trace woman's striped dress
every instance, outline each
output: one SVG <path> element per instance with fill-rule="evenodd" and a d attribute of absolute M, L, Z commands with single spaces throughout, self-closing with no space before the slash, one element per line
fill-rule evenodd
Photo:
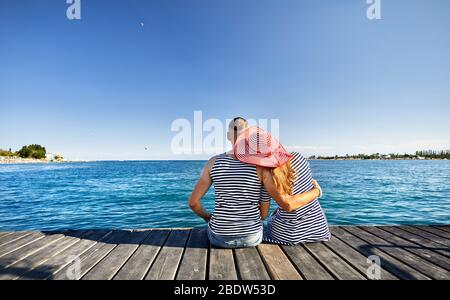
<path fill-rule="evenodd" d="M 215 234 L 229 236 L 241 236 L 255 234 L 262 231 L 262 222 L 259 207 L 259 201 L 270 202 L 270 197 L 259 179 L 255 166 L 243 163 L 233 157 L 226 154 L 217 155 L 214 164 L 211 170 L 211 177 L 213 182 L 215 193 L 215 208 L 209 223 L 210 230 Z"/>
<path fill-rule="evenodd" d="M 268 222 L 268 225 L 264 235 L 264 241 L 273 243 L 291 245 L 306 242 L 325 241 L 329 240 L 331 236 L 326 217 L 317 199 L 293 212 L 286 212 L 279 207 L 276 209 Z M 308 191 L 313 188 L 311 170 L 308 161 L 299 153 L 293 152 L 290 162 L 295 174 L 295 179 L 292 191 L 294 195 Z"/>

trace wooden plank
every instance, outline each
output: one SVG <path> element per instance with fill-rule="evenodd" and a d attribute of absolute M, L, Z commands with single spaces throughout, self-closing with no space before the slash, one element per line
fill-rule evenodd
<path fill-rule="evenodd" d="M 26 257 L 16 262 L 9 266 L 5 269 L 0 269 L 0 280 L 10 280 L 17 279 L 21 275 L 25 273 L 38 266 L 59 253 L 79 240 L 78 238 L 72 237 L 65 237 L 55 243 L 50 243 L 45 247 Z"/>
<path fill-rule="evenodd" d="M 95 230 L 84 236 L 83 236 L 81 240 L 76 243 L 56 256 L 50 261 L 45 264 L 54 268 L 50 275 L 44 279 L 80 279 L 85 271 L 95 263 L 96 259 L 101 259 L 102 255 L 106 255 L 115 245 L 114 243 L 119 241 L 117 235 L 124 234 L 120 232 L 104 230 Z M 80 264 L 88 268 L 82 268 L 79 278 L 73 278 L 73 274 L 69 269 L 73 266 L 75 256 L 79 259 Z M 116 232 L 116 236 L 112 234 Z"/>
<path fill-rule="evenodd" d="M 234 254 L 236 263 L 237 274 L 239 279 L 244 280 L 250 280 L 248 279 L 257 280 L 269 280 L 270 276 L 266 269 L 264 264 L 255 246 L 250 248 L 243 248 L 233 249 Z"/>
<path fill-rule="evenodd" d="M 350 227 L 345 229 L 372 245 L 374 245 L 381 250 L 387 253 L 401 261 L 431 278 L 436 279 L 444 280 L 450 278 L 450 273 L 446 270 L 429 262 L 414 254 L 405 250 L 400 247 L 395 245 L 368 232 L 356 227 Z"/>
<path fill-rule="evenodd" d="M 25 258 L 13 264 L 6 269 L 0 271 L 0 280 L 12 280 L 18 278 L 25 273 L 37 267 L 43 263 L 59 253 L 72 245 L 77 242 L 77 239 L 72 237 L 66 237 L 56 243 L 53 243 L 48 246 Z"/>
<path fill-rule="evenodd" d="M 89 254 L 88 254 L 82 258 L 80 256 L 80 272 L 74 276 L 70 271 L 71 265 L 75 265 L 76 261 L 72 261 L 67 267 L 66 272 L 69 271 L 66 275 L 66 278 L 69 277 L 68 279 L 81 279 L 93 268 L 101 261 L 114 249 L 128 237 L 130 231 L 126 230 L 115 230 L 109 235 L 105 241 L 106 242 L 101 242 L 102 246 L 94 251 L 89 251 Z"/>
<path fill-rule="evenodd" d="M 435 228 L 430 226 L 414 225 L 413 227 L 426 231 L 441 237 L 446 239 L 449 240 L 450 240 L 450 232 L 445 231 L 438 228 Z"/>
<path fill-rule="evenodd" d="M 168 236 L 171 230 L 155 230 L 157 229 L 151 231 L 147 237 L 133 254 L 131 257 L 119 271 L 113 279 L 116 280 L 140 280 L 144 278 L 154 260 L 162 247 Z"/>
<path fill-rule="evenodd" d="M 428 239 L 434 242 L 441 244 L 445 246 L 450 247 L 450 240 L 447 239 L 424 230 L 410 226 L 401 226 L 400 228 L 410 232 Z"/>
<path fill-rule="evenodd" d="M 257 248 L 266 267 L 271 279 L 278 280 L 300 280 L 304 279 L 301 276 L 278 245 L 270 244 L 259 244 Z"/>
<path fill-rule="evenodd" d="M 184 249 L 185 245 L 190 233 L 190 230 L 172 230 L 167 240 L 150 269 L 145 279 L 148 280 L 171 280 L 175 278 L 179 263 L 183 254 Z"/>
<path fill-rule="evenodd" d="M 391 243 L 417 255 L 424 259 L 441 267 L 447 270 L 450 270 L 450 262 L 449 258 L 434 252 L 433 251 L 415 244 L 395 235 L 381 229 L 373 226 L 365 226 L 361 228 Z"/>
<path fill-rule="evenodd" d="M 321 262 L 321 263 L 327 270 L 333 274 L 336 279 L 343 280 L 362 280 L 367 278 L 362 275 L 350 265 L 328 248 L 322 243 L 307 243 L 303 245 L 309 252 L 312 255 Z"/>
<path fill-rule="evenodd" d="M 405 280 L 420 280 L 431 279 L 393 257 L 366 242 L 343 229 L 345 227 L 330 227 L 330 231 L 334 237 L 339 239 L 352 247 L 364 255 L 368 257 L 374 255 L 378 256 L 380 260 L 381 267 L 384 268 L 399 278 Z M 382 277 L 379 279 L 383 279 Z"/>
<path fill-rule="evenodd" d="M 293 246 L 282 246 L 283 250 L 299 271 L 304 279 L 311 280 L 334 280 L 333 276 L 312 256 L 306 251 L 304 247 L 300 245 Z"/>
<path fill-rule="evenodd" d="M 179 280 L 203 280 L 206 278 L 207 264 L 207 258 L 208 254 L 209 242 L 207 235 L 206 228 L 193 228 L 184 253 L 180 266 L 176 279 Z"/>
<path fill-rule="evenodd" d="M 73 279 L 72 277 L 68 278 L 67 274 L 70 276 L 73 274 L 67 271 L 72 265 L 76 257 L 80 259 L 80 263 L 83 265 L 86 259 L 90 257 L 91 254 L 95 253 L 99 256 L 106 251 L 105 248 L 114 247 L 115 245 L 108 244 L 108 240 L 111 236 L 112 232 L 104 230 L 98 230 L 86 235 L 72 246 L 66 249 L 48 260 L 43 264 L 35 268 L 19 277 L 18 280 L 42 279 Z"/>
<path fill-rule="evenodd" d="M 434 225 L 431 227 L 437 228 L 439 229 L 450 233 L 450 226 L 448 225 Z"/>
<path fill-rule="evenodd" d="M 0 269 L 4 269 L 17 262 L 21 260 L 43 248 L 54 243 L 63 238 L 63 234 L 57 234 L 53 235 L 46 235 L 42 238 L 34 241 L 33 242 L 23 246 L 2 256 L 0 260 Z"/>
<path fill-rule="evenodd" d="M 341 257 L 354 268 L 360 271 L 366 278 L 371 279 L 367 274 L 368 269 L 370 266 L 371 261 L 368 262 L 368 258 L 353 248 L 342 241 L 336 238 L 332 238 L 324 244 L 340 257 Z M 380 270 L 381 271 L 380 275 L 383 280 L 398 280 L 398 277 L 395 276 L 382 267 Z"/>
<path fill-rule="evenodd" d="M 0 239 L 5 236 L 13 234 L 13 232 L 9 231 L 1 231 L 0 234 Z"/>
<path fill-rule="evenodd" d="M 450 248 L 446 247 L 441 244 L 432 241 L 428 239 L 397 227 L 395 226 L 383 226 L 382 229 L 391 233 L 397 236 L 401 237 L 422 247 L 427 248 L 431 250 L 447 257 L 450 257 Z"/>
<path fill-rule="evenodd" d="M 56 232 L 1 232 L 0 239 L 3 243 L 0 247 L 0 279 L 72 279 L 70 273 L 75 257 L 79 258 L 81 268 L 79 276 L 73 279 L 161 279 L 268 279 L 357 279 L 363 279 L 367 276 L 365 272 L 369 266 L 366 257 L 370 255 L 378 255 L 381 260 L 381 279 L 450 279 L 450 250 L 448 245 L 449 227 L 413 225 L 415 226 L 373 226 L 331 228 L 334 238 L 330 242 L 292 246 L 282 246 L 267 244 L 262 244 L 255 248 L 227 249 L 208 248 L 209 242 L 203 229 L 187 229 L 142 231 L 115 231 L 109 236 L 105 237 L 107 231 L 71 231 L 63 234 Z M 76 237 L 77 234 L 85 234 L 82 238 Z M 175 238 L 176 232 L 181 236 Z"/>
<path fill-rule="evenodd" d="M 446 279 L 450 278 L 448 271 L 425 260 L 416 255 L 409 252 L 403 249 L 368 232 L 355 227 L 347 227 L 346 230 L 370 244 L 385 252 L 401 261 L 406 264 L 422 273 L 431 278 L 438 279 Z"/>
<path fill-rule="evenodd" d="M 149 233 L 148 231 L 139 231 L 135 232 L 128 232 L 121 242 L 104 258 L 91 269 L 81 280 L 108 280 L 112 279 L 122 266 L 131 256 L 136 250 L 139 246 L 139 243 L 145 239 Z"/>
<path fill-rule="evenodd" d="M 431 278 L 438 279 L 444 279 L 449 278 L 448 271 L 427 261 L 416 255 L 379 237 L 375 235 L 356 227 L 350 227 L 345 229 L 368 243 L 375 246 L 381 250 L 387 253 L 401 261 Z"/>
<path fill-rule="evenodd" d="M 372 245 L 376 245 L 376 247 L 394 257 L 413 268 L 426 275 L 434 279 L 438 279 L 443 280 L 450 278 L 450 275 L 448 271 L 434 264 L 429 262 L 414 254 L 403 249 L 368 232 L 356 227 L 347 227 L 346 230 Z"/>
<path fill-rule="evenodd" d="M 33 232 L 29 231 L 19 231 L 17 232 L 12 232 L 9 234 L 0 237 L 0 249 L 6 244 L 13 242 L 26 236 L 31 234 Z"/>
<path fill-rule="evenodd" d="M 232 249 L 223 249 L 217 248 L 211 244 L 210 250 L 209 271 L 209 280 L 237 280 L 237 276 Z"/>
<path fill-rule="evenodd" d="M 0 257 L 1 257 L 7 254 L 23 247 L 42 238 L 44 238 L 44 234 L 40 232 L 33 232 L 30 234 L 28 234 L 23 237 L 16 240 L 10 243 L 4 244 L 0 249 Z"/>

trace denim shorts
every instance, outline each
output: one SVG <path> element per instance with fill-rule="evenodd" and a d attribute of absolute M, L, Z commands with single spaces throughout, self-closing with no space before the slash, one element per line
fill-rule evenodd
<path fill-rule="evenodd" d="M 252 247 L 256 246 L 262 242 L 263 235 L 263 231 L 261 230 L 257 233 L 249 235 L 237 236 L 227 236 L 214 234 L 208 226 L 208 237 L 212 245 L 222 248 L 239 248 Z"/>

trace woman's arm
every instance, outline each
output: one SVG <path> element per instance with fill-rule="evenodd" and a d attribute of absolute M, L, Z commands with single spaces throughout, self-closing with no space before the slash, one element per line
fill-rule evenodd
<path fill-rule="evenodd" d="M 258 171 L 261 172 L 261 176 L 263 184 L 269 194 L 278 204 L 282 209 L 288 212 L 291 212 L 309 203 L 318 198 L 320 194 L 320 190 L 316 187 L 306 192 L 296 195 L 288 195 L 280 193 L 276 187 L 273 179 L 271 174 L 269 170 L 258 167 Z"/>
<path fill-rule="evenodd" d="M 205 209 L 201 202 L 202 197 L 204 196 L 209 189 L 212 183 L 210 172 L 211 168 L 214 163 L 215 158 L 214 157 L 209 160 L 207 164 L 204 168 L 196 185 L 189 199 L 189 206 L 196 214 L 202 218 L 208 223 L 211 217 L 209 212 Z"/>
<path fill-rule="evenodd" d="M 266 219 L 270 209 L 270 202 L 262 202 L 262 200 L 259 204 L 259 208 L 261 216 L 261 217 L 263 220 Z"/>

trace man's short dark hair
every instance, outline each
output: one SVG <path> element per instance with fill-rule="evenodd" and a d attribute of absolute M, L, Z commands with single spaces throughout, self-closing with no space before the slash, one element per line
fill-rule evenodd
<path fill-rule="evenodd" d="M 248 127 L 248 123 L 246 119 L 242 117 L 237 117 L 233 118 L 232 122 L 230 122 L 230 128 L 231 130 L 231 125 L 233 125 L 233 127 L 235 135 L 236 136 L 238 132 L 242 132 L 244 130 Z"/>

